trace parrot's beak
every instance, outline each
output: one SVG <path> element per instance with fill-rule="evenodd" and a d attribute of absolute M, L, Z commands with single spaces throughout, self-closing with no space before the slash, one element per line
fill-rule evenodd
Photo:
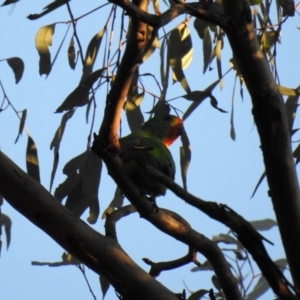
<path fill-rule="evenodd" d="M 182 125 L 178 126 L 177 130 L 179 130 L 177 132 L 178 136 L 182 136 L 182 135 L 185 131 L 183 123 Z"/>

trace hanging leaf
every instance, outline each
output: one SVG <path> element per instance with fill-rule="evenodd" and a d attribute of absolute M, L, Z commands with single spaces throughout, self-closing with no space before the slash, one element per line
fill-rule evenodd
<path fill-rule="evenodd" d="M 69 65 L 74 71 L 76 64 L 75 62 L 76 58 L 76 54 L 75 49 L 73 35 L 72 37 L 69 44 L 68 51 L 68 57 Z"/>
<path fill-rule="evenodd" d="M 211 278 L 211 280 L 215 288 L 219 291 L 223 290 L 222 289 L 222 287 L 220 283 L 219 282 L 219 281 L 215 275 L 214 274 Z"/>
<path fill-rule="evenodd" d="M 61 6 L 65 4 L 65 3 L 71 1 L 69 0 L 56 0 L 52 2 L 42 9 L 45 10 L 42 13 L 38 14 L 31 14 L 28 16 L 26 17 L 30 20 L 35 20 L 51 12 Z"/>
<path fill-rule="evenodd" d="M 188 94 L 200 100 L 198 100 L 193 102 L 188 108 L 181 119 L 186 120 L 191 114 L 202 102 L 207 96 L 207 95 L 211 95 L 214 88 L 218 85 L 219 81 L 220 80 L 217 80 L 209 86 L 203 91 L 195 91 Z M 204 99 L 201 97 L 205 97 Z M 199 98 L 196 97 L 199 96 Z"/>
<path fill-rule="evenodd" d="M 234 142 L 236 138 L 236 135 L 234 125 L 234 91 L 233 93 L 232 101 L 231 105 L 230 122 L 230 137 L 231 137 Z"/>
<path fill-rule="evenodd" d="M 211 58 L 212 54 L 212 42 L 209 30 L 206 28 L 204 32 L 203 45 L 203 74 L 205 73 L 210 63 Z"/>
<path fill-rule="evenodd" d="M 244 248 L 243 247 L 241 243 L 236 239 L 230 236 L 231 235 L 224 234 L 220 234 L 216 236 L 213 236 L 212 241 L 214 241 L 216 243 L 222 243 L 235 245 L 240 249 Z"/>
<path fill-rule="evenodd" d="M 211 102 L 210 100 L 210 102 L 212 106 L 213 107 L 219 111 L 223 113 L 228 113 L 228 112 L 218 107 L 218 103 L 216 99 L 213 95 L 210 95 Z"/>
<path fill-rule="evenodd" d="M 261 276 L 261 277 L 253 289 L 247 296 L 246 300 L 255 300 L 257 299 L 265 293 L 270 287 L 265 277 Z"/>
<path fill-rule="evenodd" d="M 15 3 L 19 1 L 20 0 L 8 0 L 4 1 L 4 3 L 0 6 L 3 6 Z"/>
<path fill-rule="evenodd" d="M 120 189 L 118 188 L 120 187 L 116 187 L 116 188 L 115 192 L 114 197 L 109 206 L 113 207 L 118 209 L 119 208 L 123 206 L 123 204 L 124 196 L 122 194 Z"/>
<path fill-rule="evenodd" d="M 101 218 L 104 219 L 105 219 L 107 215 L 111 214 L 114 210 L 115 212 L 115 208 L 117 209 L 123 206 L 124 199 L 124 195 L 122 195 L 121 190 L 117 186 L 116 188 L 115 192 L 114 197 L 109 205 L 104 211 Z"/>
<path fill-rule="evenodd" d="M 40 178 L 39 163 L 37 149 L 36 145 L 34 141 L 31 137 L 32 136 L 28 136 L 28 140 L 26 152 L 26 161 L 27 173 L 34 178 L 39 182 L 40 182 Z"/>
<path fill-rule="evenodd" d="M 278 88 L 281 95 L 290 96 L 299 96 L 300 92 L 300 87 L 298 87 L 295 89 L 290 88 L 279 85 L 278 84 Z"/>
<path fill-rule="evenodd" d="M 145 62 L 154 52 L 158 47 L 159 49 L 159 42 L 157 32 L 156 34 L 153 32 L 153 28 L 150 26 L 148 26 L 148 34 L 149 38 L 152 34 L 155 34 L 157 36 L 155 36 L 151 46 L 149 48 L 146 52 L 147 53 L 144 53 L 142 58 L 141 59 L 142 62 Z"/>
<path fill-rule="evenodd" d="M 181 173 L 183 184 L 184 189 L 187 190 L 187 172 L 190 164 L 191 158 L 191 149 L 189 139 L 185 130 L 181 136 L 182 147 L 181 145 L 180 150 L 180 157 Z"/>
<path fill-rule="evenodd" d="M 167 83 L 168 79 L 166 75 L 166 68 L 168 71 L 169 66 L 167 67 L 165 67 L 165 52 L 167 44 L 167 40 L 168 39 L 164 38 L 161 44 L 160 53 L 160 70 L 161 84 L 163 87 L 168 84 Z"/>
<path fill-rule="evenodd" d="M 290 95 L 287 99 L 285 103 L 285 105 L 286 109 L 290 133 L 293 129 L 294 121 L 296 116 L 296 112 L 298 107 L 299 94 L 295 95 Z M 299 90 L 300 86 L 299 87 L 298 85 L 297 90 Z"/>
<path fill-rule="evenodd" d="M 85 59 L 85 63 L 83 67 L 83 71 L 82 80 L 84 80 L 88 75 L 92 73 L 93 67 L 99 50 L 102 40 L 103 36 L 106 31 L 106 26 L 105 28 L 101 30 L 93 37 L 88 46 L 86 53 Z"/>
<path fill-rule="evenodd" d="M 80 107 L 86 105 L 89 101 L 89 92 L 93 85 L 98 79 L 102 74 L 104 70 L 104 68 L 103 68 L 96 71 L 89 75 L 82 81 L 80 83 L 68 96 L 64 101 L 57 109 L 55 112 L 58 113 L 77 107 Z"/>
<path fill-rule="evenodd" d="M 213 268 L 209 261 L 205 260 L 207 261 L 203 261 L 205 262 L 200 265 L 202 266 L 199 266 L 191 268 L 191 271 L 194 272 L 201 271 L 205 271 L 209 270 L 213 271 Z"/>
<path fill-rule="evenodd" d="M 202 39 L 204 39 L 205 33 L 204 34 L 205 28 L 206 30 L 208 26 L 208 22 L 198 18 L 196 18 L 194 22 L 194 27 L 197 32 L 199 37 Z"/>
<path fill-rule="evenodd" d="M 204 91 L 194 91 L 180 97 L 186 98 L 185 99 L 197 102 L 198 106 L 204 100 L 208 97 L 212 100 L 210 102 L 213 107 L 221 112 L 226 113 L 228 112 L 218 107 L 218 103 L 215 97 L 210 93 L 209 94 L 207 89 Z M 185 114 L 183 118 L 186 119 Z"/>
<path fill-rule="evenodd" d="M 55 113 L 59 113 L 70 110 L 71 109 L 77 107 L 81 107 L 87 104 L 89 100 L 89 93 L 91 86 L 83 83 L 80 83 L 67 97 L 60 106 L 56 109 Z"/>
<path fill-rule="evenodd" d="M 261 276 L 259 280 L 251 292 L 247 295 L 246 300 L 255 300 L 257 299 L 265 293 L 267 292 L 267 291 L 270 287 L 265 277 Z M 280 260 L 276 260 L 275 263 L 279 268 L 284 269 L 287 265 L 287 260 L 285 259 L 278 259 Z"/>
<path fill-rule="evenodd" d="M 126 101 L 124 104 L 124 108 L 126 112 L 127 121 L 130 128 L 131 132 L 136 132 L 144 122 L 144 118 L 140 108 L 140 105 L 144 97 L 144 92 L 142 92 L 142 93 L 134 95 L 130 95 L 128 96 Z"/>
<path fill-rule="evenodd" d="M 197 291 L 192 293 L 190 297 L 186 299 L 189 300 L 198 300 L 200 299 L 208 293 L 210 292 L 207 290 L 201 289 Z"/>
<path fill-rule="evenodd" d="M 253 192 L 250 198 L 253 198 L 258 188 L 265 177 L 266 176 L 266 172 L 264 171 L 259 180 L 258 181 L 258 182 L 255 187 Z"/>
<path fill-rule="evenodd" d="M 62 256 L 62 260 L 65 265 L 75 265 L 77 266 L 81 264 L 81 263 L 76 257 L 71 254 L 67 252 L 64 252 Z"/>
<path fill-rule="evenodd" d="M 67 163 L 62 172 L 67 175 L 66 180 L 57 187 L 55 191 L 54 196 L 61 202 L 66 196 L 67 198 L 65 206 L 77 216 L 80 217 L 87 208 L 90 207 L 90 214 L 87 220 L 92 224 L 96 222 L 99 215 L 99 208 L 98 189 L 99 187 L 102 162 L 98 156 L 91 151 L 87 150 Z"/>
<path fill-rule="evenodd" d="M 67 163 L 66 164 L 63 169 L 63 174 L 70 176 L 75 173 L 77 173 L 77 170 L 82 169 L 83 166 L 87 157 L 87 151 L 86 151 L 81 154 L 77 156 L 72 159 Z"/>
<path fill-rule="evenodd" d="M 67 175 L 68 178 L 56 188 L 54 195 L 58 201 L 59 199 L 60 203 L 70 192 L 72 190 L 77 186 L 80 180 L 80 175 L 77 171 L 78 169 L 82 169 L 86 159 L 86 151 L 70 160 L 64 167 L 62 171 L 63 171 L 63 174 Z"/>
<path fill-rule="evenodd" d="M 168 50 L 167 55 L 169 63 L 173 71 L 173 81 L 179 81 L 187 93 L 191 91 L 183 71 L 190 63 L 192 59 L 193 49 L 192 42 L 189 30 L 186 24 L 187 23 L 183 23 L 175 29 L 171 31 L 168 41 Z"/>
<path fill-rule="evenodd" d="M 22 134 L 24 128 L 27 112 L 27 111 L 25 108 L 22 112 L 22 115 L 20 121 L 19 127 L 19 131 L 17 137 L 15 141 L 15 145 L 16 144 L 19 138 Z"/>
<path fill-rule="evenodd" d="M 62 116 L 61 123 L 56 131 L 56 132 L 50 145 L 50 149 L 51 151 L 54 147 L 54 151 L 57 152 L 59 148 L 60 143 L 64 132 L 67 121 L 72 117 L 75 110 L 72 110 L 67 112 Z"/>
<path fill-rule="evenodd" d="M 194 26 L 199 36 L 203 41 L 202 40 L 203 52 L 203 74 L 205 73 L 210 63 L 212 52 L 212 42 L 210 34 L 208 27 L 209 23 L 203 20 L 196 18 L 194 22 Z"/>
<path fill-rule="evenodd" d="M 102 296 L 103 294 L 102 299 L 104 299 L 107 292 L 110 286 L 110 284 L 106 279 L 106 278 L 100 275 L 99 277 L 100 287 L 101 285 Z"/>
<path fill-rule="evenodd" d="M 22 59 L 18 57 L 13 57 L 6 59 L 6 60 L 8 64 L 12 69 L 14 73 L 15 77 L 16 85 L 19 82 L 22 77 L 24 70 L 24 63 Z"/>
<path fill-rule="evenodd" d="M 275 220 L 271 219 L 263 219 L 265 220 L 261 220 L 253 221 L 249 222 L 255 229 L 259 231 L 263 231 L 268 230 L 274 227 L 274 226 L 278 226 L 277 222 Z"/>
<path fill-rule="evenodd" d="M 87 200 L 89 204 L 90 211 L 87 220 L 90 224 L 94 224 L 97 220 L 99 215 L 100 210 L 99 206 L 98 191 L 100 182 L 102 166 L 102 161 L 93 151 L 88 151 L 86 162 L 81 171 L 82 181 L 82 194 Z"/>
<path fill-rule="evenodd" d="M 75 110 L 74 109 L 65 113 L 62 118 L 61 123 L 56 132 L 50 145 L 50 150 L 54 149 L 53 150 L 54 156 L 53 166 L 51 174 L 50 185 L 50 191 L 51 191 L 54 179 L 58 164 L 59 160 L 59 149 L 60 145 L 67 121 L 72 117 Z"/>
<path fill-rule="evenodd" d="M 296 165 L 299 163 L 300 159 L 300 143 L 296 148 L 293 153 L 293 157 L 296 158 Z"/>
<path fill-rule="evenodd" d="M 48 47 L 52 45 L 52 35 L 54 34 L 55 24 L 51 24 L 53 25 L 48 25 L 40 28 L 36 35 L 35 41 L 35 45 L 40 57 L 39 66 L 39 71 L 40 75 L 44 74 L 49 75 L 49 74 L 51 70 L 51 56 Z"/>
<path fill-rule="evenodd" d="M 205 91 L 193 91 L 187 94 L 182 96 L 184 98 L 191 101 L 201 102 L 208 97 L 210 97 L 210 94 Z"/>
<path fill-rule="evenodd" d="M 239 80 L 243 80 L 243 78 L 239 68 L 234 58 L 231 58 L 229 61 L 229 63 L 232 67 L 234 70 L 236 74 L 236 76 L 237 76 L 241 79 Z"/>
<path fill-rule="evenodd" d="M 295 10 L 295 4 L 293 0 L 279 0 L 279 3 L 282 8 L 283 12 L 282 15 L 285 16 L 294 16 Z"/>
<path fill-rule="evenodd" d="M 151 110 L 151 111 L 147 113 L 152 114 L 156 115 L 154 116 L 159 116 L 159 115 L 163 116 L 164 115 L 168 115 L 170 112 L 170 107 L 169 105 L 164 99 L 160 98 L 159 100 Z"/>
<path fill-rule="evenodd" d="M 261 38 L 261 46 L 263 51 L 267 51 L 271 49 L 274 45 L 277 40 L 277 33 L 273 31 L 264 31 Z"/>
<path fill-rule="evenodd" d="M 6 237 L 6 241 L 7 249 L 8 250 L 10 244 L 11 238 L 11 227 L 12 223 L 10 218 L 6 215 L 2 213 L 0 213 L 0 230 L 3 225 L 4 227 Z"/>
<path fill-rule="evenodd" d="M 220 87 L 222 90 L 223 86 L 222 74 L 221 57 L 221 53 L 223 45 L 223 34 L 221 33 L 219 33 L 217 40 L 216 46 L 215 49 L 217 66 L 219 81 L 220 83 Z"/>

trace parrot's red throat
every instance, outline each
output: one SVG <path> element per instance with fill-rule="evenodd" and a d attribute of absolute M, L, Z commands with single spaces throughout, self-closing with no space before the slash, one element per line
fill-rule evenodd
<path fill-rule="evenodd" d="M 184 129 L 183 125 L 183 121 L 178 117 L 174 117 L 174 118 L 172 121 L 172 123 L 170 129 L 166 138 L 162 141 L 164 145 L 168 147 L 182 134 Z"/>

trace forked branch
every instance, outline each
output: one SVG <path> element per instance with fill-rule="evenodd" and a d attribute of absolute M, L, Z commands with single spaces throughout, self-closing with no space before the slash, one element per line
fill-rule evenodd
<path fill-rule="evenodd" d="M 162 183 L 176 195 L 191 205 L 197 208 L 212 218 L 222 223 L 231 229 L 236 235 L 239 240 L 251 255 L 256 262 L 262 272 L 263 276 L 266 278 L 274 292 L 276 294 L 282 299 L 299 299 L 299 295 L 295 289 L 292 293 L 293 288 L 282 273 L 271 259 L 268 254 L 263 244 L 263 240 L 265 240 L 253 227 L 253 226 L 242 217 L 226 205 L 220 205 L 214 202 L 209 201 L 205 201 L 192 195 L 182 188 L 172 180 L 154 168 L 148 165 L 146 169 L 148 175 Z"/>

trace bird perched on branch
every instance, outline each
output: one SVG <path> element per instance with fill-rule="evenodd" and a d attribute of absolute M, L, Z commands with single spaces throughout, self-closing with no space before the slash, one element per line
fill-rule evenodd
<path fill-rule="evenodd" d="M 171 154 L 168 148 L 183 132 L 183 121 L 178 117 L 173 115 L 157 116 L 144 123 L 138 131 L 120 139 L 120 158 L 122 159 L 125 170 L 129 176 L 142 193 L 147 194 L 154 203 L 156 196 L 164 195 L 166 191 L 166 187 L 159 182 L 150 177 L 145 173 L 144 169 L 147 164 L 150 165 L 163 173 L 172 179 L 175 177 L 175 164 Z"/>

